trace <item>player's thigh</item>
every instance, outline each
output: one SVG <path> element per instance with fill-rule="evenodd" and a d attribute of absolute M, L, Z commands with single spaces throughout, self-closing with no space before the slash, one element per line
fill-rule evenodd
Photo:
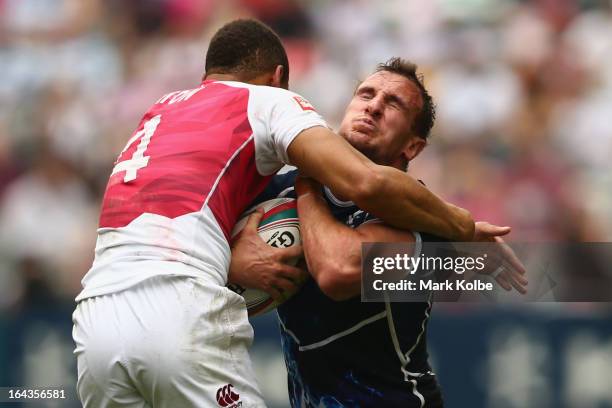
<path fill-rule="evenodd" d="M 113 318 L 114 313 L 107 303 L 107 299 L 92 298 L 84 301 L 79 304 L 73 315 L 73 338 L 76 344 L 75 353 L 77 360 L 78 377 L 77 382 L 77 392 L 80 400 L 85 408 L 113 408 L 117 407 L 134 408 L 150 408 L 150 406 L 134 386 L 126 370 L 120 344 L 117 340 L 121 334 L 116 325 L 108 324 Z M 95 321 L 100 324 L 91 324 Z"/>
<path fill-rule="evenodd" d="M 141 386 L 145 398 L 155 407 L 172 407 L 233 406 L 242 403 L 241 407 L 261 407 L 265 406 L 257 385 L 248 353 L 253 337 L 253 330 L 249 323 L 243 299 L 230 290 L 211 285 L 194 278 L 179 278 L 161 282 L 161 287 L 148 290 L 146 296 L 134 297 L 130 308 L 143 311 L 139 318 L 144 329 L 132 332 L 135 338 L 127 342 L 131 348 L 126 351 L 130 358 L 130 373 L 135 383 Z"/>
<path fill-rule="evenodd" d="M 121 376 L 114 375 L 110 388 L 105 385 L 101 385 L 91 374 L 86 367 L 80 367 L 77 385 L 77 392 L 80 400 L 84 408 L 152 408 L 131 384 L 128 378 L 121 382 Z"/>

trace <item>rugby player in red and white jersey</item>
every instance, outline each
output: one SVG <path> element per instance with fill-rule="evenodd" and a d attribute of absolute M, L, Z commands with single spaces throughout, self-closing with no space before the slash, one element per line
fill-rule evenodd
<path fill-rule="evenodd" d="M 474 224 L 468 212 L 440 200 L 408 175 L 394 168 L 376 165 L 327 128 L 326 123 L 306 100 L 288 90 L 288 59 L 279 38 L 267 27 L 253 20 L 238 20 L 220 28 L 211 41 L 206 58 L 206 73 L 199 87 L 164 95 L 149 109 L 114 165 L 102 204 L 94 264 L 82 281 L 83 286 L 73 318 L 78 368 L 78 393 L 84 407 L 265 407 L 256 383 L 247 351 L 253 336 L 242 297 L 225 288 L 231 258 L 229 235 L 238 217 L 284 164 L 296 165 L 302 172 L 331 188 L 396 227 L 425 231 L 459 240 L 472 238 Z M 275 275 L 259 287 L 277 296 L 283 289 L 291 289 L 303 272 L 281 262 L 300 253 L 300 248 L 276 251 L 273 260 Z M 269 258 L 260 267 L 270 268 Z M 372 126 L 365 121 L 360 126 Z"/>

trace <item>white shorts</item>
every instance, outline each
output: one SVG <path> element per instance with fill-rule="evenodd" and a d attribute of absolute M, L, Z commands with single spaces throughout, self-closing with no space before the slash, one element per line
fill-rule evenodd
<path fill-rule="evenodd" d="M 126 407 L 166 407 L 170 408 L 209 407 L 235 408 L 240 407 L 266 407 L 256 382 L 248 353 L 253 337 L 253 330 L 248 320 L 243 298 L 226 288 L 212 285 L 202 279 L 179 276 L 159 276 L 147 280 L 129 289 L 117 293 L 85 299 L 78 304 L 73 316 L 73 335 L 78 366 L 78 395 L 85 408 Z"/>

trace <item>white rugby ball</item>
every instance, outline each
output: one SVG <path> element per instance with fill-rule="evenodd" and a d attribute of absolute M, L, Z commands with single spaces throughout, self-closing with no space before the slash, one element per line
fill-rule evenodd
<path fill-rule="evenodd" d="M 258 228 L 258 233 L 265 242 L 274 247 L 283 248 L 301 244 L 299 224 L 297 212 L 297 201 L 292 198 L 278 198 L 269 200 L 249 209 L 244 213 L 236 224 L 232 232 L 232 240 L 236 237 L 245 226 L 249 216 L 258 208 L 264 208 L 264 213 Z M 268 293 L 257 289 L 240 287 L 240 285 L 229 283 L 227 287 L 242 296 L 245 300 L 249 316 L 257 316 L 268 312 L 276 308 L 280 303 L 276 302 Z M 289 298 L 294 293 L 288 293 L 285 299 Z M 298 259 L 294 259 L 293 265 L 297 264 Z"/>

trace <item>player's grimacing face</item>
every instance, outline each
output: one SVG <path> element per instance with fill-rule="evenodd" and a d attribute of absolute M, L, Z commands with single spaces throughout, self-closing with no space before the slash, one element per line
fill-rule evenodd
<path fill-rule="evenodd" d="M 422 105 L 421 96 L 415 84 L 404 76 L 392 72 L 382 71 L 371 75 L 359 85 L 346 110 L 339 132 L 353 146 L 378 164 L 391 165 L 397 158 L 411 135 L 412 124 Z"/>

